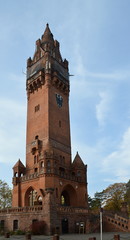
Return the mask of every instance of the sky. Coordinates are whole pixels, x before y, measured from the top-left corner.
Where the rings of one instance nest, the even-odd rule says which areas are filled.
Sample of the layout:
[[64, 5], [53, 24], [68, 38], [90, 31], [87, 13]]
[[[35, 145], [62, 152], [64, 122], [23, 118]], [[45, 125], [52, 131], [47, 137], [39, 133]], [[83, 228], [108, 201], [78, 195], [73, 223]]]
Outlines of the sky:
[[69, 73], [75, 75], [70, 78], [70, 114], [71, 130], [72, 160], [78, 151], [84, 163], [88, 165], [88, 192], [92, 197], [95, 192], [103, 190], [111, 184], [118, 182], [127, 182], [130, 178], [130, 13], [130, 0], [50, 0], [24, 0], [20, 1], [16, 0], [0, 0], [0, 110], [0, 179], [5, 180], [12, 188], [12, 168], [19, 158], [25, 165], [26, 129], [26, 61], [29, 56], [33, 57], [36, 40], [40, 38], [44, 31], [47, 23], [48, 23], [55, 39], [60, 42], [60, 48], [63, 59], [66, 58], [69, 62]]

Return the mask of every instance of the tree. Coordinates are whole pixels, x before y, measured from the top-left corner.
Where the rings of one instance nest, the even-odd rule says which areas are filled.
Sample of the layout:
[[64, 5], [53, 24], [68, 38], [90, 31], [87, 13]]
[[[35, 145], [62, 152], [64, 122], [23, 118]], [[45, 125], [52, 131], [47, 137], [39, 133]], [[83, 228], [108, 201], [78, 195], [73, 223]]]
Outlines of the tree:
[[12, 192], [10, 188], [7, 183], [1, 180], [0, 181], [0, 209], [4, 208], [8, 208], [11, 207], [12, 201]]
[[104, 190], [103, 190], [102, 194], [103, 192], [103, 204], [105, 209], [115, 211], [120, 211], [121, 209], [121, 204], [124, 200], [124, 197], [126, 193], [126, 183], [116, 183], [114, 184], [113, 184], [108, 187]]
[[94, 198], [91, 198], [89, 195], [88, 200], [88, 204], [90, 209], [94, 211], [100, 210], [99, 209], [101, 206], [103, 200], [102, 197], [103, 197], [102, 192], [97, 192], [94, 194]]
[[128, 205], [128, 206], [130, 212], [130, 179], [126, 185], [126, 193], [124, 198]]
[[[121, 210], [121, 203], [124, 201], [127, 187], [126, 188], [126, 183], [114, 183], [116, 184], [109, 185], [106, 189], [101, 192], [96, 192], [94, 196], [94, 198], [89, 197], [88, 199], [89, 207], [90, 209], [95, 211], [99, 210], [100, 207], [102, 207], [107, 210], [115, 211], [116, 212]], [[129, 199], [129, 204], [130, 202], [130, 181], [129, 183], [129, 187], [127, 191], [128, 194], [127, 199]]]

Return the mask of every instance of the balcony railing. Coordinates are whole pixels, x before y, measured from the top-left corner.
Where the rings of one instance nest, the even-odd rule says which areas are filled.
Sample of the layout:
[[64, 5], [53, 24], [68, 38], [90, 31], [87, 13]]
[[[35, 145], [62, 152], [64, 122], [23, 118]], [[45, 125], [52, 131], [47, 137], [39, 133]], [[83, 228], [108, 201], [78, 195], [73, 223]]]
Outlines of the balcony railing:
[[26, 207], [20, 207], [12, 208], [0, 209], [0, 214], [1, 214], [4, 213], [2, 214], [14, 213], [18, 213], [25, 212], [23, 213], [30, 212], [38, 212], [42, 210], [42, 206], [30, 206]]
[[84, 208], [75, 207], [67, 206], [57, 206], [57, 211], [61, 213], [78, 213], [87, 214], [88, 213], [88, 209]]

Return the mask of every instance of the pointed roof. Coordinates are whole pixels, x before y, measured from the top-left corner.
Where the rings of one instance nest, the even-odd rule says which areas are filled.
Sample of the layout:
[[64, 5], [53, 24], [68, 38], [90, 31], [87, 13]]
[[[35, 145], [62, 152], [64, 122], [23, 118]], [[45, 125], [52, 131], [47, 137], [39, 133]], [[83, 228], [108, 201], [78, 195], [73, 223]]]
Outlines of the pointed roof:
[[20, 158], [16, 163], [13, 168], [18, 168], [16, 167], [24, 168], [25, 168], [25, 167], [21, 161]]
[[73, 164], [74, 165], [78, 166], [83, 167], [85, 166], [81, 158], [78, 153], [78, 151], [74, 159]]
[[42, 42], [50, 42], [54, 41], [53, 36], [53, 35], [50, 30], [49, 25], [47, 22], [46, 27], [46, 28], [43, 35], [42, 36]]

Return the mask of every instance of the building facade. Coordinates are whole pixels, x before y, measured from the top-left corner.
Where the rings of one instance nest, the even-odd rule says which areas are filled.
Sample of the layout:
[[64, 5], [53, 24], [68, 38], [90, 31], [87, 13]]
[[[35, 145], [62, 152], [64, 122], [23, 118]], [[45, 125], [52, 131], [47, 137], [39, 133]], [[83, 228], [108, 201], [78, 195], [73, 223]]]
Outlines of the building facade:
[[13, 196], [11, 209], [4, 209], [0, 211], [0, 220], [3, 221], [4, 227], [10, 230], [14, 230], [19, 229], [24, 230], [28, 230], [33, 222], [39, 221], [44, 221], [44, 231], [47, 235], [57, 231], [64, 232], [73, 232], [80, 231], [80, 227], [86, 229], [88, 225], [87, 182], [87, 166], [85, 165], [77, 152], [74, 160], [72, 162], [71, 155], [70, 120], [69, 117], [69, 91], [70, 85], [69, 76], [68, 61], [62, 59], [58, 41], [54, 39], [47, 23], [45, 31], [41, 38], [36, 41], [36, 49], [33, 58], [27, 59], [27, 78], [26, 82], [27, 98], [27, 123], [26, 146], [26, 162], [25, 167], [19, 159], [13, 168]]

